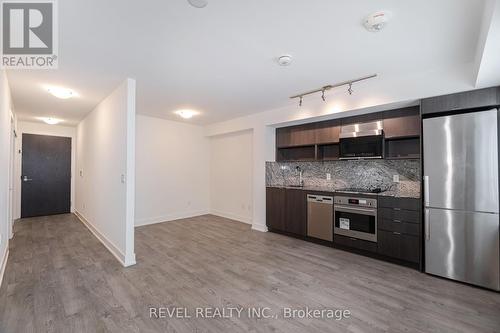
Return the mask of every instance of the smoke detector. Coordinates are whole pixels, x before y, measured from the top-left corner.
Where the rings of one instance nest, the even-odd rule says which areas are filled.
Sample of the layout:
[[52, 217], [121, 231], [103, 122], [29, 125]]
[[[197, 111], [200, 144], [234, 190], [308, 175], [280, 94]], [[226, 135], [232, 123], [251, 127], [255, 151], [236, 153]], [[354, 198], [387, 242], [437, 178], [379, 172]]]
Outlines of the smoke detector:
[[292, 57], [289, 55], [281, 55], [277, 60], [278, 64], [281, 66], [288, 66], [290, 65], [292, 61]]
[[390, 17], [390, 12], [384, 11], [378, 11], [367, 16], [364, 20], [364, 25], [367, 30], [371, 32], [377, 32], [383, 29], [387, 23]]

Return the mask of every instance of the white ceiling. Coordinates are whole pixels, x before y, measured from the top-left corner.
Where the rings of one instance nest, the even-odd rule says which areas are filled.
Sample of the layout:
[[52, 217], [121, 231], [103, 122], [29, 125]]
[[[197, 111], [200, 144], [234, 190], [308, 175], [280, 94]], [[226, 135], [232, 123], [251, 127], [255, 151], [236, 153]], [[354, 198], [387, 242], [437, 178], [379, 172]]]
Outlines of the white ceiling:
[[[43, 115], [65, 119], [66, 124], [75, 124], [128, 76], [137, 80], [137, 113], [178, 120], [173, 111], [182, 108], [194, 108], [202, 114], [188, 121], [197, 124], [208, 124], [249, 114], [277, 108], [289, 103], [288, 98], [292, 94], [373, 73], [386, 77], [396, 77], [470, 62], [474, 59], [484, 3], [480, 0], [401, 1], [397, 0], [374, 1], [316, 0], [311, 1], [269, 0], [238, 1], [232, 0], [209, 0], [208, 6], [202, 9], [193, 8], [184, 0], [151, 0], [147, 1], [123, 0], [59, 0], [60, 30], [59, 70], [13, 71], [8, 72], [15, 107], [20, 119], [29, 120]], [[369, 33], [362, 25], [362, 19], [368, 14], [381, 9], [392, 11], [393, 18], [381, 33]], [[61, 101], [41, 89], [45, 83], [75, 89], [79, 97]], [[293, 64], [288, 67], [279, 67], [275, 58], [284, 53], [293, 55]]]

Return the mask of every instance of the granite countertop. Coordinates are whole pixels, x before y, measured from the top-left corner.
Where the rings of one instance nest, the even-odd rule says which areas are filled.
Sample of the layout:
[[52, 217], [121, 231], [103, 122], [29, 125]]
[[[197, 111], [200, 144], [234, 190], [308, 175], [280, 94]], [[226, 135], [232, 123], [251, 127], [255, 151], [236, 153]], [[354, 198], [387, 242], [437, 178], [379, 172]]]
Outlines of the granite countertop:
[[[420, 184], [413, 182], [406, 182], [402, 181], [402, 182], [393, 185], [385, 191], [380, 193], [362, 193], [363, 195], [378, 196], [385, 196], [403, 198], [420, 198]], [[336, 188], [333, 186], [322, 186], [306, 185], [302, 187], [295, 186], [291, 185], [268, 185], [267, 187], [281, 188], [294, 189], [298, 189], [306, 191], [324, 192], [335, 193], [353, 193], [351, 192], [346, 192]]]

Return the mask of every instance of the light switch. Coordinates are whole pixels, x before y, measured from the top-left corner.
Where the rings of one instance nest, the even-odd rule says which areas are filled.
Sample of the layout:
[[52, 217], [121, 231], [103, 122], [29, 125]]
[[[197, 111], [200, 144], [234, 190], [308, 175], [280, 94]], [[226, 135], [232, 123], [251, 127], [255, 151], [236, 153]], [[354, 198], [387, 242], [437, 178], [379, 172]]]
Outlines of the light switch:
[[330, 173], [326, 173], [326, 180], [331, 180], [331, 174]]
[[124, 183], [126, 182], [126, 178], [124, 174], [122, 174], [121, 177], [121, 183], [125, 184]]
[[393, 182], [398, 183], [400, 182], [400, 178], [398, 174], [394, 175], [393, 176]]

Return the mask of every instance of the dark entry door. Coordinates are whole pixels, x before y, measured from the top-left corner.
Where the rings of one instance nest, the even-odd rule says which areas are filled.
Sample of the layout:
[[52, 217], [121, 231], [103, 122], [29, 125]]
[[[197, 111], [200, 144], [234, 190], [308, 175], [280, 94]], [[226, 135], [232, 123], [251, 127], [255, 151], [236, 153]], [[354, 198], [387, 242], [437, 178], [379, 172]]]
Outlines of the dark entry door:
[[21, 208], [21, 217], [28, 217], [61, 214], [70, 212], [71, 188], [71, 138], [28, 134], [22, 134], [22, 141]]

